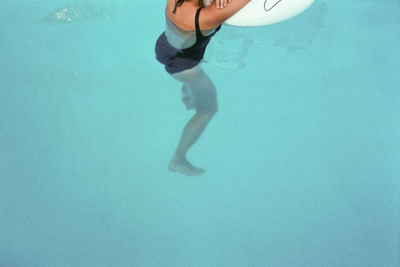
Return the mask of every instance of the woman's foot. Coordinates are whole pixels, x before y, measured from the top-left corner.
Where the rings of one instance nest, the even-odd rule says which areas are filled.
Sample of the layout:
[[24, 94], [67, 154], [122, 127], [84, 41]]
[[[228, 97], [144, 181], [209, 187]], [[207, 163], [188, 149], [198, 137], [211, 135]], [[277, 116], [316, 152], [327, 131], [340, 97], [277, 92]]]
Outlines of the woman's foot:
[[205, 170], [200, 168], [195, 167], [188, 162], [185, 157], [179, 158], [175, 156], [171, 159], [169, 166], [168, 167], [169, 171], [178, 172], [190, 176], [196, 176], [201, 175], [203, 174]]

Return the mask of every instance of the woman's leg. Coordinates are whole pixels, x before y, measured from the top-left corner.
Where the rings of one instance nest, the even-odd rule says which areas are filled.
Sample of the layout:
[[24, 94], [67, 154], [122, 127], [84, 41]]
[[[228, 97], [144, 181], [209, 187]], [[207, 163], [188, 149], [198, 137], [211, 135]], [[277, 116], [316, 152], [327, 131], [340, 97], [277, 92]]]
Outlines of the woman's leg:
[[182, 100], [189, 109], [192, 105], [196, 110], [196, 114], [192, 117], [184, 128], [176, 151], [170, 162], [169, 167], [170, 170], [180, 172], [187, 175], [200, 175], [205, 171], [203, 169], [195, 167], [188, 162], [186, 158], [186, 154], [190, 148], [198, 139], [218, 109], [216, 93], [216, 89], [212, 82], [199, 65], [195, 68], [178, 73], [172, 75], [174, 78], [184, 83]]
[[187, 85], [185, 84], [183, 84], [181, 91], [182, 91], [182, 95], [181, 99], [182, 101], [185, 105], [187, 109], [192, 109], [194, 108], [193, 97]]

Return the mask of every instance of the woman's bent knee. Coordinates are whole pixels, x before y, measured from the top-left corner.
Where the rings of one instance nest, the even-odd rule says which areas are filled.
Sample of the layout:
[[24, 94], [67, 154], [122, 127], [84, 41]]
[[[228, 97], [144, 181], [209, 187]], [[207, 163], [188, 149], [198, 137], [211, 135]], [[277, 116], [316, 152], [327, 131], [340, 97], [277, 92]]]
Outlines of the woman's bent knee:
[[212, 117], [217, 113], [218, 109], [218, 105], [216, 103], [215, 105], [206, 107], [197, 108], [197, 112], [207, 117]]
[[215, 115], [218, 111], [218, 104], [215, 104], [211, 109], [210, 112], [213, 114], [211, 115]]

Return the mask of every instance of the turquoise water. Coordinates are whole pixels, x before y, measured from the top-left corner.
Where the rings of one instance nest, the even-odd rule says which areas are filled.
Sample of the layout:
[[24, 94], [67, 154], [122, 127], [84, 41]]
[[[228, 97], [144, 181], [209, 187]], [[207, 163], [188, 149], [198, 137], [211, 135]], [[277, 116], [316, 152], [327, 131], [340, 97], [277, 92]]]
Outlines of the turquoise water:
[[[219, 111], [188, 156], [191, 161], [207, 170], [203, 176], [192, 178], [168, 172], [167, 167], [184, 125], [192, 115], [180, 101], [180, 84], [168, 75], [154, 57], [154, 42], [164, 28], [163, 1], [50, 1], [20, 1], [2, 0], [0, 7], [0, 267], [215, 266], [328, 267], [400, 267], [399, 214], [400, 142], [399, 77], [400, 1], [318, 1], [308, 10], [294, 19], [272, 26], [252, 28], [223, 27], [213, 40], [206, 54], [204, 68], [218, 88]], [[70, 9], [57, 19], [54, 14], [66, 7]]]

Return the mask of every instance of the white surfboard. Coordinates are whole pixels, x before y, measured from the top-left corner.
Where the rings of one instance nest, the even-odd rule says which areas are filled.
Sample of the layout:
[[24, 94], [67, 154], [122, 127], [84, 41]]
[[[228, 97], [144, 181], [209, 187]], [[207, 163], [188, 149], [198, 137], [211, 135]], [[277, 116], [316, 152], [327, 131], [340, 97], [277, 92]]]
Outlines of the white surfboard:
[[309, 7], [315, 0], [251, 0], [250, 2], [229, 19], [224, 22], [227, 24], [237, 26], [259, 26], [272, 24], [280, 22], [286, 20], [295, 16], [299, 14]]

